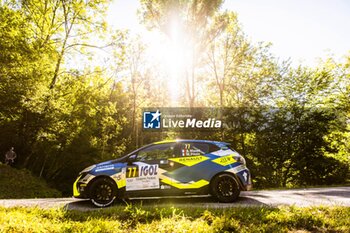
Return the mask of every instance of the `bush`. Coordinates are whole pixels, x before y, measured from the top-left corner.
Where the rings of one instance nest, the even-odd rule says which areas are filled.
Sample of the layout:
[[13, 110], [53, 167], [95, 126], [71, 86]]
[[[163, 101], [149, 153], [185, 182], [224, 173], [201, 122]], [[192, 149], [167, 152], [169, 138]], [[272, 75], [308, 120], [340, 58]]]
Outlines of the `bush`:
[[16, 169], [6, 165], [0, 164], [0, 184], [1, 190], [0, 195], [0, 199], [19, 198], [38, 198], [57, 197], [61, 197], [61, 193], [53, 188], [50, 188], [44, 180], [39, 178], [32, 175], [31, 172], [25, 169]]

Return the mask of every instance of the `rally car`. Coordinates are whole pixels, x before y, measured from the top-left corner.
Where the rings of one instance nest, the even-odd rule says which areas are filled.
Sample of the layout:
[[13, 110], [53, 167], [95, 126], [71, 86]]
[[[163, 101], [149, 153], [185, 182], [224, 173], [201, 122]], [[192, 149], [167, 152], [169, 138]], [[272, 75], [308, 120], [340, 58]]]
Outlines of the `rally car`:
[[198, 195], [206, 195], [210, 194], [220, 202], [233, 202], [239, 197], [240, 191], [251, 189], [251, 177], [244, 158], [238, 153], [230, 147], [228, 143], [215, 141], [199, 140], [170, 140], [153, 143], [136, 150], [121, 158], [104, 162], [90, 166], [81, 171], [73, 186], [73, 196], [77, 198], [83, 198], [90, 199], [95, 206], [102, 207], [111, 205], [115, 199], [120, 199], [136, 197], [163, 196]]

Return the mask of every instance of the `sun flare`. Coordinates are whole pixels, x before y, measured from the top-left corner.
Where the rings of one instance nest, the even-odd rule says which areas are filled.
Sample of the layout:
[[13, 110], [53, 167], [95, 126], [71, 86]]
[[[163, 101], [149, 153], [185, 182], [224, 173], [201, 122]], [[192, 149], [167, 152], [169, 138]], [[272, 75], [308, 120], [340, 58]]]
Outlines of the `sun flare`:
[[163, 79], [166, 79], [167, 87], [171, 100], [170, 104], [175, 106], [179, 106], [179, 99], [184, 82], [184, 77], [186, 74], [188, 65], [190, 61], [190, 51], [187, 47], [186, 40], [187, 36], [181, 28], [181, 27], [175, 19], [169, 26], [169, 34], [165, 36], [162, 32], [156, 31], [148, 31], [146, 39], [149, 43], [148, 57], [156, 60], [160, 67], [159, 67], [163, 72]]

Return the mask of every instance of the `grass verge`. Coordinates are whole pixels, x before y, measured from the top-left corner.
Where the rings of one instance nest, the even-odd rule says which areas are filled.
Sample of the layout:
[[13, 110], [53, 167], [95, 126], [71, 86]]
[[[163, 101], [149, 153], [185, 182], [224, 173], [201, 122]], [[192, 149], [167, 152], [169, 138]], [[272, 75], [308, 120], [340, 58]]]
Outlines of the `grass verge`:
[[62, 196], [60, 192], [48, 186], [44, 179], [39, 178], [32, 175], [31, 172], [25, 169], [16, 169], [4, 164], [0, 164], [0, 199], [21, 198], [37, 198], [54, 197], [58, 197]]
[[307, 207], [303, 208], [293, 207], [268, 208], [262, 207], [243, 207], [223, 209], [218, 209], [196, 208], [191, 207], [185, 208], [165, 208], [134, 206], [129, 205], [125, 207], [120, 206], [92, 211], [83, 212], [71, 210], [65, 210], [62, 208], [45, 210], [37, 208], [0, 208], [0, 232], [113, 232], [215, 232], [292, 232], [296, 231], [307, 232], [350, 232], [350, 207]]

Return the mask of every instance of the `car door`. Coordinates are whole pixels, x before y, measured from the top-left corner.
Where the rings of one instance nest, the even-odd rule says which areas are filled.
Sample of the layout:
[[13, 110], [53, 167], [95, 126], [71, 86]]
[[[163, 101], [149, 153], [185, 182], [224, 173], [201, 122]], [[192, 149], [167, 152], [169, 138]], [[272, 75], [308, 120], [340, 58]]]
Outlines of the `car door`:
[[126, 175], [126, 191], [131, 193], [137, 190], [138, 194], [147, 193], [153, 191], [161, 190], [161, 181], [162, 175], [166, 170], [170, 166], [168, 158], [170, 157], [174, 157], [174, 151], [175, 143], [166, 143], [160, 144], [152, 145], [138, 151], [133, 162], [127, 166]]
[[176, 169], [174, 169], [167, 175], [172, 179], [173, 183], [171, 185], [179, 189], [184, 190], [190, 189], [193, 190], [201, 188], [209, 184], [209, 181], [206, 176], [208, 172], [206, 163], [210, 163], [210, 158], [205, 154], [209, 153], [209, 149], [210, 145], [206, 143], [194, 142], [179, 142], [176, 149], [178, 151], [177, 156], [173, 158], [169, 158], [170, 162], [173, 162]]

